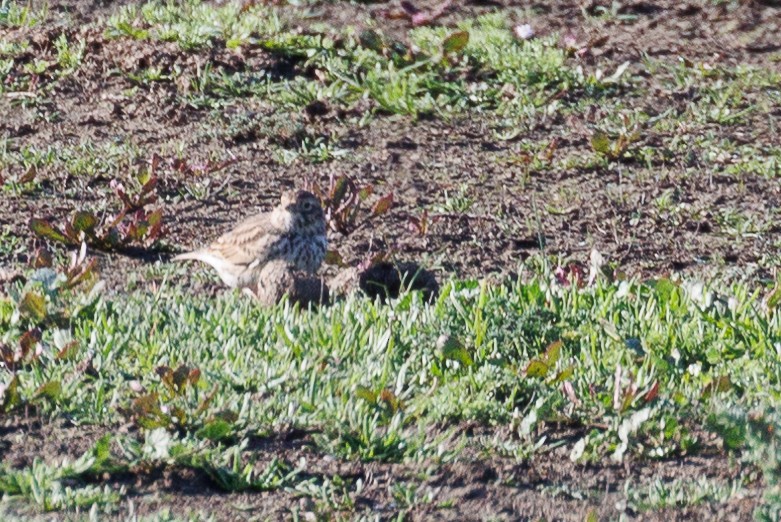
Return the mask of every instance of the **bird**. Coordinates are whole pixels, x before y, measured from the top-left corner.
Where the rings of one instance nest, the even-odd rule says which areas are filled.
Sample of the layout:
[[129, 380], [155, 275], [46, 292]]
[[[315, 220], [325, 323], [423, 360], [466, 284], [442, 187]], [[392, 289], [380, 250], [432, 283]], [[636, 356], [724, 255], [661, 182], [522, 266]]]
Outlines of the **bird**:
[[311, 274], [316, 272], [324, 260], [327, 248], [326, 223], [320, 200], [313, 193], [303, 190], [284, 192], [280, 198], [280, 204], [270, 211], [249, 217], [218, 238], [207, 247], [175, 256], [172, 261], [196, 260], [209, 264], [214, 268], [225, 285], [231, 288], [244, 288], [256, 285], [265, 265], [274, 260], [285, 261], [291, 269]]
[[283, 260], [272, 260], [267, 263], [260, 272], [255, 285], [243, 288], [243, 291], [253, 297], [263, 306], [272, 306], [279, 302], [287, 295], [289, 302], [300, 305], [304, 308], [327, 304], [330, 299], [328, 286], [322, 279], [305, 274], [297, 270], [287, 262]]

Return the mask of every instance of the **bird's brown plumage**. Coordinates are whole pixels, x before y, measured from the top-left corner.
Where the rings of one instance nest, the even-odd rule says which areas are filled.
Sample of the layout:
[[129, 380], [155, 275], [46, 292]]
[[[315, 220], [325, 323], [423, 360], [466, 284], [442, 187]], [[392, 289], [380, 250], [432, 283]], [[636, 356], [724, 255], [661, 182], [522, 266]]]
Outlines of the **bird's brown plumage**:
[[249, 217], [221, 236], [205, 248], [176, 256], [172, 260], [199, 260], [214, 267], [225, 284], [230, 287], [243, 287], [255, 284], [264, 266], [271, 260], [284, 260], [294, 269], [309, 273], [315, 273], [324, 259], [327, 244], [325, 219], [319, 200], [309, 192], [301, 190], [283, 193], [278, 206], [268, 212]]

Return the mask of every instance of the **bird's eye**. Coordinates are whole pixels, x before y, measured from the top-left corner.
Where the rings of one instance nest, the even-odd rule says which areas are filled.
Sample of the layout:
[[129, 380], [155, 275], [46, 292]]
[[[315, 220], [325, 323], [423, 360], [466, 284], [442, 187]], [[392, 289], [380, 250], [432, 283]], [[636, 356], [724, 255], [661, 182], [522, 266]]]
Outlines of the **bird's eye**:
[[302, 202], [302, 210], [306, 211], [310, 211], [313, 207], [313, 203], [311, 201], [307, 200], [306, 200]]

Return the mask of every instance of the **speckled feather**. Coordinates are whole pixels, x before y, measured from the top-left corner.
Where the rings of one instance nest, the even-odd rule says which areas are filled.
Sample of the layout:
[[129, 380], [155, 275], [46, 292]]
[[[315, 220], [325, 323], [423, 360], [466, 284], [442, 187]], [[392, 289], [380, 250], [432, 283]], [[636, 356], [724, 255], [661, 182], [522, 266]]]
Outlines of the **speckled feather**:
[[314, 195], [305, 191], [283, 193], [279, 206], [270, 212], [259, 214], [246, 219], [205, 248], [176, 256], [173, 260], [199, 260], [214, 267], [225, 284], [230, 287], [242, 287], [255, 284], [261, 270], [269, 261], [279, 259], [287, 261], [295, 268], [310, 273], [316, 272], [324, 258], [327, 246], [325, 221], [320, 203]]

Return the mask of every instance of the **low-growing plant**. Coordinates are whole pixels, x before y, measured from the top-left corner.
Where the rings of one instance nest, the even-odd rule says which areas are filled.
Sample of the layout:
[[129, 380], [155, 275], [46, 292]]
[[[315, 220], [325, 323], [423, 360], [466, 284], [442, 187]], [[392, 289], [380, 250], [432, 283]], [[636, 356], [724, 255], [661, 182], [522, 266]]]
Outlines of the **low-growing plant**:
[[636, 121], [632, 121], [629, 116], [625, 114], [621, 114], [622, 126], [616, 133], [612, 134], [602, 130], [598, 130], [593, 133], [590, 140], [591, 146], [593, 150], [611, 161], [616, 161], [627, 158], [631, 146], [641, 138], [641, 127]]
[[373, 218], [386, 214], [393, 205], [393, 192], [380, 197], [368, 210], [363, 205], [375, 191], [371, 185], [365, 185], [360, 187], [347, 175], [336, 176], [331, 175], [327, 188], [323, 190], [317, 186], [311, 187], [315, 194], [320, 198], [328, 225], [335, 231], [344, 235], [348, 235], [369, 224]]
[[21, 194], [30, 192], [37, 187], [36, 178], [38, 172], [36, 167], [31, 165], [22, 173], [18, 175], [6, 177], [0, 171], [0, 188], [7, 189], [16, 194]]
[[162, 207], [151, 211], [145, 209], [157, 201], [157, 187], [159, 179], [156, 172], [161, 159], [155, 155], [151, 160], [149, 170], [139, 172], [135, 178], [139, 186], [137, 191], [130, 193], [120, 181], [112, 180], [111, 187], [121, 203], [121, 209], [113, 218], [102, 224], [96, 213], [82, 210], [75, 212], [69, 220], [65, 220], [58, 226], [44, 219], [32, 218], [28, 224], [33, 232], [40, 237], [75, 247], [85, 241], [91, 247], [106, 251], [119, 250], [132, 245], [149, 246], [156, 242], [164, 233]]
[[6, 499], [23, 498], [32, 502], [44, 511], [51, 511], [117, 503], [125, 493], [125, 486], [115, 489], [108, 485], [102, 487], [88, 483], [90, 478], [108, 469], [113, 469], [109, 461], [109, 437], [103, 437], [89, 450], [71, 463], [66, 459], [58, 464], [47, 463], [37, 456], [30, 467], [19, 470], [8, 468], [4, 462], [0, 467], [0, 491]]
[[191, 432], [202, 438], [217, 441], [227, 438], [234, 432], [238, 414], [228, 409], [222, 409], [209, 415], [210, 404], [217, 394], [217, 388], [213, 389], [203, 397], [200, 391], [205, 385], [201, 380], [201, 371], [183, 364], [174, 369], [167, 366], [159, 366], [155, 371], [160, 380], [162, 390], [144, 393], [132, 401], [130, 406], [121, 410], [130, 419], [139, 426], [148, 429], [163, 428], [170, 431]]
[[59, 271], [53, 270], [50, 256], [44, 252], [39, 252], [33, 264], [38, 267], [26, 283], [10, 287], [9, 295], [16, 308], [8, 330], [21, 332], [15, 342], [17, 346], [0, 341], [0, 389], [0, 410], [8, 411], [23, 405], [36, 403], [42, 400], [57, 401], [60, 395], [62, 386], [60, 380], [54, 379], [42, 382], [26, 402], [22, 397], [20, 387], [23, 371], [51, 360], [62, 361], [72, 358], [78, 349], [78, 343], [59, 330], [55, 333], [53, 343], [42, 342], [42, 330], [54, 328], [64, 328], [74, 319], [82, 315], [86, 315], [95, 307], [101, 287], [97, 285], [96, 260], [86, 258], [86, 247], [83, 243], [79, 253], [72, 253], [69, 265]]

